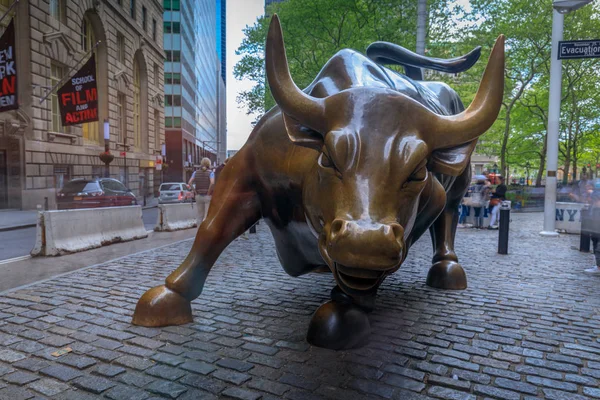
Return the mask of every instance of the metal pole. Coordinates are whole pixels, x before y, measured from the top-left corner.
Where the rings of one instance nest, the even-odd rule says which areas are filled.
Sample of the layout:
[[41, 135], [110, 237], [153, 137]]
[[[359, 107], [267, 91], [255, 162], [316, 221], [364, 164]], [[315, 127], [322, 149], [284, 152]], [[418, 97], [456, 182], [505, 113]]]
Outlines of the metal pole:
[[87, 57], [101, 42], [100, 40], [95, 43], [95, 45], [82, 57], [81, 57], [79, 61], [71, 68], [69, 70], [62, 79], [53, 86], [46, 94], [46, 95], [41, 98], [39, 102], [40, 104], [45, 101], [50, 94], [60, 85], [67, 79], [70, 79], [70, 75], [72, 71], [78, 67], [83, 59], [87, 58]]
[[417, 11], [417, 23], [416, 46], [416, 53], [424, 56], [425, 46], [425, 42], [427, 19], [427, 0], [418, 0]]
[[563, 36], [564, 15], [553, 9], [552, 38], [549, 101], [547, 143], [547, 172], [545, 190], [544, 215], [544, 225], [543, 230], [539, 235], [546, 236], [559, 236], [555, 229], [556, 200], [557, 184], [558, 150], [558, 140], [560, 116], [562, 78], [562, 61], [558, 59], [558, 42], [562, 40]]
[[7, 10], [0, 18], [0, 22], [6, 18], [14, 7], [19, 3], [19, 0], [15, 0]]
[[498, 254], [508, 254], [509, 225], [510, 221], [510, 211], [511, 207], [509, 201], [503, 201], [500, 206], [499, 236], [498, 239]]

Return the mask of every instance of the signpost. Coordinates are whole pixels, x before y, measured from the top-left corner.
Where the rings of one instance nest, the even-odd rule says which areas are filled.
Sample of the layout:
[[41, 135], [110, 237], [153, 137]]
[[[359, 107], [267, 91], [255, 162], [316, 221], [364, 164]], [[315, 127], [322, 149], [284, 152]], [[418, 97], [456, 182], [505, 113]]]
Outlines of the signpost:
[[596, 39], [594, 40], [583, 40], [563, 41], [559, 41], [558, 59], [572, 59], [595, 58], [600, 58], [600, 39]]

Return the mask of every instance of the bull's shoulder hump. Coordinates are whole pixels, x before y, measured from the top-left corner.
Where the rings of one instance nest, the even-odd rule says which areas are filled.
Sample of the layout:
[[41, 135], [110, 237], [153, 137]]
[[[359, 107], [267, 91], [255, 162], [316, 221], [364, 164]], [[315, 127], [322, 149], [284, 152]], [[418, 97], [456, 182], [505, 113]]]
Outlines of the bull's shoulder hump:
[[357, 87], [369, 87], [392, 88], [394, 87], [388, 76], [380, 66], [361, 53], [351, 49], [342, 49], [333, 55], [323, 67], [313, 82], [306, 89], [307, 92], [316, 97], [325, 97], [344, 90]]

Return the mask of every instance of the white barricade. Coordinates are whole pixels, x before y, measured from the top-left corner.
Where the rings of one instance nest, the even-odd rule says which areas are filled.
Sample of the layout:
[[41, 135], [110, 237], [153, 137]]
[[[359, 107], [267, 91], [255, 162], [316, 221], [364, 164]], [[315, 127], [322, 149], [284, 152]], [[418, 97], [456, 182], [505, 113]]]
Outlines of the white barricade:
[[142, 218], [142, 206], [126, 206], [122, 207], [116, 207], [81, 209], [50, 211], [38, 212], [36, 243], [31, 253], [32, 256], [51, 256], [62, 255], [82, 251], [115, 243], [144, 238], [148, 236]]
[[586, 207], [586, 203], [556, 202], [555, 227], [557, 229], [566, 232], [566, 233], [579, 234], [581, 231], [582, 210]]
[[197, 226], [197, 205], [194, 203], [185, 203], [181, 204], [162, 204], [158, 206], [159, 210], [155, 231], [172, 231], [192, 228]]

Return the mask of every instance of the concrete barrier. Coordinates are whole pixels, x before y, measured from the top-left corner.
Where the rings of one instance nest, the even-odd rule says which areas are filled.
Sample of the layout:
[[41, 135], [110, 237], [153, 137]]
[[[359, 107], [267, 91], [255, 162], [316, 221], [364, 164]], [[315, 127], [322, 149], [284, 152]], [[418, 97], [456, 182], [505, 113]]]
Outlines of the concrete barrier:
[[581, 212], [586, 207], [586, 203], [556, 202], [555, 227], [556, 229], [572, 234], [578, 234], [581, 232], [582, 216]]
[[194, 203], [184, 203], [182, 204], [162, 204], [158, 206], [159, 210], [157, 221], [154, 231], [173, 231], [192, 228], [197, 226], [197, 205]]
[[115, 243], [144, 238], [148, 235], [143, 223], [141, 206], [127, 206], [123, 207], [115, 207], [50, 211], [39, 212], [38, 216], [35, 246], [31, 252], [31, 256], [51, 256], [62, 255], [82, 251]]

